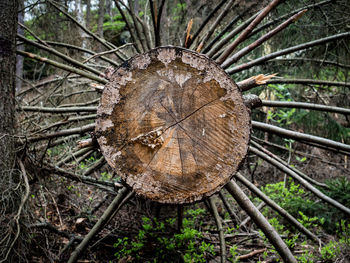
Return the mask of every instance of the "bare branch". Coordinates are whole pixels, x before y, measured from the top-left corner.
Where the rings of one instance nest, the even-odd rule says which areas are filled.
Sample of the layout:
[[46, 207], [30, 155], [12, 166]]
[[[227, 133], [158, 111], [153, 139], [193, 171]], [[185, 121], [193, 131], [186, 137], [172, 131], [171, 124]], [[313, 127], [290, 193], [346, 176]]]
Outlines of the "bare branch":
[[277, 75], [275, 74], [268, 75], [260, 74], [259, 75], [250, 77], [250, 78], [243, 80], [237, 83], [236, 83], [241, 91], [246, 91], [260, 85], [266, 84], [267, 80], [268, 81], [275, 76]]
[[262, 106], [278, 107], [289, 108], [295, 108], [308, 109], [322, 111], [338, 113], [346, 115], [350, 115], [350, 109], [326, 105], [309, 103], [300, 102], [282, 101], [274, 101], [262, 100]]
[[268, 40], [279, 32], [281, 31], [292, 23], [293, 23], [301, 17], [307, 10], [302, 10], [288, 19], [284, 22], [278, 26], [255, 41], [251, 44], [245, 47], [226, 60], [221, 66], [225, 69], [229, 67], [231, 65], [239, 60], [239, 59], [253, 50], [264, 42]]
[[108, 82], [105, 78], [101, 78], [93, 74], [91, 74], [87, 72], [58, 62], [42, 57], [39, 56], [35, 54], [18, 50], [17, 49], [16, 53], [23, 56], [45, 63], [49, 64], [51, 65], [73, 73], [75, 73], [79, 75], [96, 81], [100, 83], [105, 84]]
[[[204, 35], [200, 41], [200, 43], [197, 47], [196, 51], [199, 52], [200, 52], [219, 24], [222, 20], [227, 14], [230, 10], [231, 7], [235, 0], [230, 0], [225, 6], [220, 14], [219, 14], [214, 22], [207, 31]], [[234, 5], [237, 6], [238, 4]]]
[[274, 210], [303, 233], [312, 240], [318, 243], [319, 245], [320, 241], [316, 235], [315, 235], [307, 229], [296, 219], [285, 210], [267, 196], [261, 191], [252, 183], [248, 180], [242, 175], [238, 172], [235, 176], [235, 178], [245, 185], [247, 187], [263, 201]]
[[273, 0], [273, 1], [269, 3], [269, 5], [265, 7], [261, 13], [256, 17], [234, 41], [233, 43], [229, 45], [227, 49], [224, 52], [216, 61], [218, 64], [222, 64], [227, 58], [241, 42], [245, 40], [246, 38], [252, 31], [262, 20], [270, 11], [280, 3], [280, 0]]
[[277, 161], [284, 165], [296, 173], [304, 179], [309, 182], [320, 187], [327, 188], [327, 189], [329, 188], [326, 184], [322, 183], [319, 182], [311, 178], [299, 170], [292, 166], [288, 163], [272, 153], [257, 143], [255, 141], [251, 140], [251, 144], [258, 149], [276, 160]]
[[271, 133], [277, 134], [281, 136], [294, 139], [299, 141], [303, 141], [310, 142], [330, 147], [336, 149], [342, 150], [350, 154], [350, 145], [345, 144], [328, 139], [327, 139], [320, 137], [302, 133], [293, 131], [286, 129], [263, 123], [262, 122], [252, 121], [252, 126], [257, 129], [265, 131]]
[[73, 113], [86, 112], [95, 112], [97, 111], [97, 107], [93, 106], [89, 107], [58, 107], [54, 108], [46, 107], [26, 106], [18, 106], [16, 110], [19, 111], [39, 112], [46, 113], [68, 113], [75, 112]]
[[297, 181], [307, 189], [319, 198], [329, 204], [338, 209], [344, 213], [348, 216], [350, 215], [350, 209], [341, 204], [340, 203], [324, 194], [319, 190], [313, 186], [300, 176], [296, 173], [276, 160], [259, 150], [254, 147], [250, 146], [249, 150], [268, 162], [283, 172], [287, 174], [293, 178]]
[[194, 42], [199, 35], [203, 29], [214, 15], [223, 5], [226, 1], [227, 0], [222, 0], [213, 10], [206, 18], [195, 33], [194, 34], [192, 38], [192, 43]]
[[93, 68], [89, 67], [82, 63], [54, 49], [30, 40], [20, 35], [17, 35], [17, 39], [18, 38], [30, 45], [37, 47], [41, 49], [49, 52], [59, 57], [69, 63], [79, 68], [81, 68], [91, 72], [97, 75], [98, 76], [102, 74], [103, 73]]
[[260, 212], [249, 199], [240, 188], [234, 181], [230, 181], [225, 187], [230, 193], [240, 206], [252, 219], [255, 223], [264, 233], [271, 243], [276, 249], [284, 261], [290, 263], [297, 263], [297, 262], [293, 255], [287, 246], [274, 228], [272, 227], [268, 221]]
[[75, 134], [83, 134], [89, 131], [93, 131], [95, 128], [95, 123], [93, 123], [91, 124], [85, 125], [80, 127], [68, 129], [46, 134], [29, 137], [27, 139], [28, 142], [34, 142], [42, 140], [70, 135]]
[[316, 40], [304, 43], [285, 49], [275, 52], [243, 64], [237, 66], [226, 70], [227, 74], [232, 74], [250, 68], [254, 66], [259, 65], [267, 61], [277, 57], [292, 53], [297, 51], [302, 50], [336, 40], [346, 38], [350, 36], [350, 32], [344, 32], [346, 33], [342, 33], [323, 38]]
[[109, 220], [121, 207], [120, 205], [125, 197], [127, 195], [128, 191], [126, 187], [124, 187], [120, 190], [119, 190], [118, 194], [111, 203], [98, 221], [90, 231], [84, 238], [82, 242], [78, 245], [71, 255], [68, 261], [68, 263], [73, 263], [77, 261], [80, 255], [84, 252], [92, 238], [98, 234]]
[[266, 82], [266, 84], [297, 84], [312, 85], [331, 86], [335, 86], [346, 87], [350, 88], [350, 82], [345, 82], [329, 81], [310, 79], [271, 79]]
[[[310, 62], [315, 63], [319, 66], [325, 65], [329, 65], [338, 67], [350, 69], [350, 65], [343, 64], [338, 62], [318, 59], [308, 58], [280, 58], [278, 59], [274, 59], [267, 61], [268, 63], [273, 62], [279, 62], [284, 63], [282, 62], [302, 62], [300, 63], [306, 62]], [[292, 63], [288, 63], [290, 64]]]
[[245, 21], [240, 25], [233, 30], [224, 38], [214, 45], [206, 54], [210, 57], [214, 59], [215, 59], [220, 56], [219, 55], [215, 55], [220, 49], [238, 34], [245, 29], [247, 25], [251, 23], [259, 14], [261, 12], [257, 12], [259, 13], [255, 14]]
[[223, 263], [226, 262], [226, 245], [223, 228], [222, 224], [221, 219], [218, 213], [217, 207], [216, 205], [213, 197], [210, 197], [209, 199], [209, 203], [211, 208], [213, 212], [214, 218], [219, 232], [220, 246], [220, 253], [221, 261], [219, 262]]

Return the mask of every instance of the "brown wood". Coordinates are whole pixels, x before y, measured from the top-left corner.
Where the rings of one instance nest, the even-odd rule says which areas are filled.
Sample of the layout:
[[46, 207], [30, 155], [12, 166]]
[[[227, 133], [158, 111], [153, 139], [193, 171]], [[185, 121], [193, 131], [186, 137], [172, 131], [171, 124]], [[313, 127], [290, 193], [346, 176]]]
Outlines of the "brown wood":
[[109, 83], [105, 86], [98, 109], [96, 133], [102, 152], [110, 166], [114, 168], [126, 183], [139, 195], [163, 203], [188, 203], [200, 200], [216, 192], [229, 181], [246, 155], [250, 131], [250, 116], [237, 86], [229, 76], [214, 62], [205, 56], [185, 49], [174, 47], [160, 47], [141, 55], [137, 55], [125, 63], [114, 72]]

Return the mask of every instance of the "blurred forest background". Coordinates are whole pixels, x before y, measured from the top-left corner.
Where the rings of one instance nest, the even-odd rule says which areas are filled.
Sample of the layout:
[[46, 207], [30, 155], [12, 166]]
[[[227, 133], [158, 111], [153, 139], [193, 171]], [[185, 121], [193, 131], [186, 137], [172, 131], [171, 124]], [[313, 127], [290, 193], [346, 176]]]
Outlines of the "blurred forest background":
[[[24, 166], [18, 168], [19, 182], [29, 180], [22, 185], [4, 175], [2, 184], [0, 257], [6, 262], [67, 262], [74, 248], [92, 228], [122, 185], [119, 177], [107, 164], [98, 148], [94, 135], [94, 122], [101, 92], [111, 70], [138, 53], [142, 53], [157, 45], [187, 46], [216, 59], [235, 38], [252, 20], [270, 1], [175, 0], [171, 1], [125, 0], [20, 0], [18, 20], [16, 82], [16, 151]], [[297, 12], [308, 9], [302, 17], [228, 67], [228, 71], [236, 83], [260, 74], [276, 76], [248, 91], [263, 100], [263, 107], [252, 109], [252, 119], [257, 122], [295, 131], [299, 134], [319, 136], [341, 144], [340, 148], [292, 136], [285, 136], [253, 125], [251, 140], [254, 147], [261, 147], [281, 160], [288, 167], [308, 176], [317, 189], [345, 206], [350, 207], [350, 81], [350, 2], [346, 0], [284, 0], [266, 16], [237, 48], [241, 49], [251, 44]], [[207, 202], [190, 205], [183, 208], [162, 205], [131, 196], [114, 218], [92, 241], [79, 262], [219, 262], [221, 258], [219, 232], [216, 227], [216, 214]], [[314, 233], [321, 243], [310, 240], [273, 211], [242, 183], [242, 188], [274, 226], [300, 262], [350, 262], [350, 224], [348, 215], [321, 201], [277, 167], [250, 151], [240, 171], [242, 175]], [[280, 258], [265, 236], [250, 220], [225, 190], [216, 197], [217, 213], [221, 220], [226, 243], [226, 260], [232, 262], [278, 262]], [[316, 110], [293, 102], [322, 105], [330, 108]], [[152, 24], [152, 6], [159, 20], [158, 28]], [[22, 199], [25, 204], [18, 218], [16, 208]], [[241, 71], [235, 66], [259, 61]], [[223, 10], [226, 10], [220, 21], [210, 30]], [[220, 41], [227, 38], [227, 42], [219, 48]], [[190, 34], [194, 39], [192, 43], [187, 43]], [[204, 22], [204, 29], [196, 36]]]

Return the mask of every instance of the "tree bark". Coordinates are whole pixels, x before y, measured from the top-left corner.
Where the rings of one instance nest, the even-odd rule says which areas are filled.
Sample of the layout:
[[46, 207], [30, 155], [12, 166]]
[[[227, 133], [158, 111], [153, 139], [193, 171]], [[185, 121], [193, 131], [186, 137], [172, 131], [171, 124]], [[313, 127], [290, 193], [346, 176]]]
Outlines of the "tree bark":
[[0, 171], [5, 172], [10, 171], [13, 167], [15, 156], [15, 152], [13, 136], [14, 132], [15, 124], [14, 116], [15, 112], [15, 79], [16, 65], [15, 40], [17, 28], [17, 19], [18, 1], [0, 1], [0, 17], [2, 24], [0, 31], [0, 120]]
[[[97, 29], [97, 33], [100, 38], [103, 38], [103, 26], [105, 10], [105, 0], [99, 0], [98, 20]], [[100, 47], [100, 52], [102, 51], [102, 47]]]
[[[15, 50], [16, 46], [16, 42], [18, 2], [17, 0], [11, 1], [0, 1], [0, 21], [2, 21], [0, 29], [0, 121], [0, 190], [2, 194], [0, 201], [1, 212], [0, 223], [0, 240], [10, 246], [0, 252], [0, 261], [13, 262], [18, 262], [18, 253], [10, 253], [16, 242], [21, 234], [18, 222], [20, 214], [20, 201], [14, 188], [14, 184], [18, 184], [18, 178], [16, 178], [14, 167], [16, 158], [15, 142], [13, 137], [15, 129], [15, 92], [16, 54]], [[17, 221], [12, 217], [18, 213]]]
[[[16, 92], [18, 92], [20, 91], [22, 86], [23, 68], [23, 64], [24, 58], [21, 56], [17, 55], [16, 70], [16, 77], [17, 75], [16, 82]], [[19, 3], [18, 22], [22, 24], [24, 23], [24, 0], [20, 0]], [[20, 35], [24, 35], [24, 29], [19, 24], [18, 26], [17, 33]], [[22, 50], [24, 50], [24, 46], [23, 44], [17, 46], [17, 49]]]

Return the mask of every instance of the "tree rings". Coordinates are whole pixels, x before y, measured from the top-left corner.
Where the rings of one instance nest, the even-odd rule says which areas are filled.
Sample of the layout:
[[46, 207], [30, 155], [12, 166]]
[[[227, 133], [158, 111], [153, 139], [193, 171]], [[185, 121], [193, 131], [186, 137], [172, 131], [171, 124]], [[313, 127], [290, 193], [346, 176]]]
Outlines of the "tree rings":
[[247, 153], [250, 130], [250, 115], [243, 102], [241, 94], [233, 80], [214, 62], [205, 56], [185, 49], [174, 47], [159, 47], [141, 55], [137, 55], [121, 65], [112, 75], [110, 82], [106, 84], [100, 102], [96, 124], [96, 134], [102, 152], [108, 163], [137, 194], [154, 201], [177, 204], [197, 201], [216, 192], [230, 180]]

